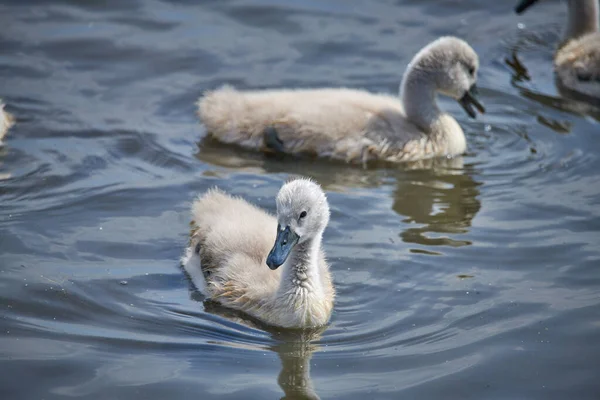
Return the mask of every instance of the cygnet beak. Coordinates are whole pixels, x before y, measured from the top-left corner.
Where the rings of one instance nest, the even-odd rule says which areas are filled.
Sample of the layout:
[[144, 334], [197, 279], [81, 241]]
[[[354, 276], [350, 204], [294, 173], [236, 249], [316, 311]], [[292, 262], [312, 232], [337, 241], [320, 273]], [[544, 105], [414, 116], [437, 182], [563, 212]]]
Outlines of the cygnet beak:
[[463, 96], [458, 101], [459, 103], [471, 118], [476, 118], [476, 113], [473, 106], [481, 113], [485, 113], [485, 109], [481, 102], [476, 97], [478, 92], [475, 84], [473, 84], [468, 91], [465, 92]]
[[280, 226], [278, 225], [276, 241], [267, 258], [266, 263], [271, 270], [275, 270], [284, 263], [289, 256], [294, 246], [298, 243], [299, 237], [288, 225], [284, 229], [280, 229]]
[[517, 5], [515, 8], [515, 11], [517, 14], [521, 14], [523, 12], [532, 5], [538, 1], [536, 0], [521, 0]]

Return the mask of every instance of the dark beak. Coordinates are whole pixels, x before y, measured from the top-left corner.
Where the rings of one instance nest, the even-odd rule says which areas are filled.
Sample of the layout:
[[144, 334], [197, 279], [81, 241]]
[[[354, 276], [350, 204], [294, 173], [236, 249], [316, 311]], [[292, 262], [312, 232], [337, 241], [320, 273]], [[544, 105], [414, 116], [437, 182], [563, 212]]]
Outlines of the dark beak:
[[279, 229], [279, 225], [278, 228], [276, 241], [267, 258], [266, 263], [271, 270], [275, 270], [284, 263], [289, 256], [294, 246], [298, 243], [299, 237], [296, 233], [291, 230], [289, 226], [284, 229]]
[[517, 5], [515, 8], [515, 12], [518, 14], [520, 14], [522, 13], [528, 8], [532, 5], [538, 1], [536, 0], [521, 0]]
[[463, 95], [463, 97], [458, 100], [459, 103], [471, 118], [476, 118], [476, 113], [473, 106], [481, 113], [485, 113], [485, 107], [481, 104], [477, 98], [477, 88], [474, 83], [469, 90]]

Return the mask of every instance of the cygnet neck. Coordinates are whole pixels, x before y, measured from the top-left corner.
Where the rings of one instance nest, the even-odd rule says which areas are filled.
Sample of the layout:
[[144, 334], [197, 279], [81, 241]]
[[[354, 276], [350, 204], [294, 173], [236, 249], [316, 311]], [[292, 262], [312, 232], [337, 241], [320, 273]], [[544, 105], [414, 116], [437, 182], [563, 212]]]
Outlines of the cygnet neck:
[[308, 292], [319, 294], [323, 292], [323, 286], [319, 262], [319, 256], [321, 248], [322, 232], [318, 234], [296, 245], [282, 267], [283, 268], [279, 291], [279, 295], [288, 296], [304, 295]]
[[568, 23], [564, 38], [563, 39], [563, 44], [572, 39], [575, 39], [589, 33], [597, 32], [599, 29], [599, 13], [598, 0], [568, 0]]
[[433, 126], [438, 120], [442, 113], [437, 105], [437, 88], [434, 81], [428, 71], [420, 70], [418, 65], [409, 64], [408, 69], [403, 79], [400, 90], [400, 95], [406, 116], [408, 120], [416, 125], [425, 133], [432, 133]]

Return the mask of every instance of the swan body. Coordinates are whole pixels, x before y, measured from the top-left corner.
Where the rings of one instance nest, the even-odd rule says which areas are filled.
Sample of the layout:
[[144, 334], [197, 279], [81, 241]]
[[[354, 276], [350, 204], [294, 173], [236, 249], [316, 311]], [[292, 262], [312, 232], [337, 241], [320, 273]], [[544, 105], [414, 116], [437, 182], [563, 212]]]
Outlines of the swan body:
[[[563, 40], [555, 54], [554, 61], [554, 67], [559, 85], [566, 89], [600, 101], [600, 49], [599, 14], [598, 0], [568, 0], [568, 19], [567, 28]], [[521, 13], [537, 0], [523, 0], [516, 6], [516, 12]]]
[[329, 209], [326, 197], [319, 185], [308, 179], [297, 179], [283, 185], [276, 199], [277, 217], [273, 216], [240, 198], [233, 197], [217, 189], [210, 190], [195, 201], [192, 206], [193, 232], [189, 245], [182, 260], [182, 265], [198, 289], [206, 296], [228, 307], [242, 311], [268, 324], [292, 328], [321, 326], [327, 324], [333, 308], [334, 290], [328, 265], [321, 247], [322, 234], [329, 220]]
[[257, 91], [240, 91], [230, 86], [207, 92], [198, 102], [200, 119], [207, 129], [207, 134], [221, 142], [238, 145], [248, 149], [273, 151], [291, 154], [305, 153], [350, 162], [363, 162], [374, 160], [394, 162], [413, 161], [441, 156], [455, 156], [463, 153], [466, 148], [466, 140], [462, 128], [452, 116], [440, 110], [437, 105], [437, 94], [440, 93], [457, 99], [471, 117], [475, 117], [474, 106], [482, 113], [484, 108], [475, 97], [476, 76], [479, 65], [477, 54], [465, 41], [452, 37], [443, 37], [426, 46], [414, 56], [403, 77], [400, 97], [345, 88], [295, 89], [281, 89]]
[[0, 98], [0, 145], [2, 145], [2, 140], [6, 134], [9, 128], [14, 125], [14, 118], [11, 114], [4, 110], [5, 105]]

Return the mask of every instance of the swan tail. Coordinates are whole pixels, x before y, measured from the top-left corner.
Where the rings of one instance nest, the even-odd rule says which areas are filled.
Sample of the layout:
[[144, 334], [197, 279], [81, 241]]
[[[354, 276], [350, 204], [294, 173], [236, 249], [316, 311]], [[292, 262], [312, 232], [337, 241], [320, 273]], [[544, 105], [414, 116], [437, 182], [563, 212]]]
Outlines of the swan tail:
[[264, 115], [264, 108], [254, 102], [246, 93], [238, 91], [230, 86], [224, 86], [213, 91], [206, 92], [198, 102], [198, 116], [205, 127], [208, 135], [224, 143], [237, 144], [247, 148], [260, 149], [264, 147], [265, 135], [272, 123], [268, 115]]

